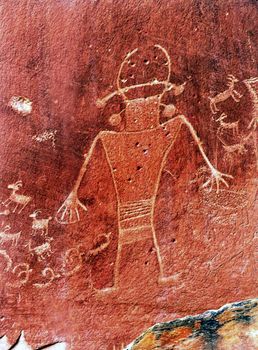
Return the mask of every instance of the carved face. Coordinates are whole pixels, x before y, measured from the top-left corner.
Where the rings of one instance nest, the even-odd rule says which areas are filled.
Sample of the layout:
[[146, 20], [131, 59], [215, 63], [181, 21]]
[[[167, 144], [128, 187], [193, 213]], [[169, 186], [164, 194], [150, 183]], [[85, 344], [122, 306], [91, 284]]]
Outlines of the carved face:
[[169, 79], [170, 71], [169, 73], [170, 64], [168, 55], [164, 49], [157, 45], [144, 49], [136, 49], [127, 55], [121, 66], [120, 73], [118, 79], [118, 84], [120, 89], [127, 89], [124, 93], [125, 99], [130, 100], [146, 97], [159, 95], [163, 92]]

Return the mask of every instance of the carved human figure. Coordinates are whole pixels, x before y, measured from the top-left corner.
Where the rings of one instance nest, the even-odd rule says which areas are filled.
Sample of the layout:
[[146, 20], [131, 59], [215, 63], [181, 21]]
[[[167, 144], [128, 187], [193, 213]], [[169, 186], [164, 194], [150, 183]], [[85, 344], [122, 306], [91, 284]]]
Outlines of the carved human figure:
[[[103, 290], [108, 291], [118, 288], [121, 251], [123, 246], [141, 240], [152, 239], [154, 244], [160, 271], [159, 282], [167, 282], [171, 276], [165, 276], [163, 262], [154, 227], [154, 214], [155, 202], [161, 176], [167, 157], [178, 135], [183, 124], [187, 126], [201, 153], [210, 171], [210, 178], [203, 186], [216, 184], [218, 192], [221, 182], [228, 187], [225, 177], [232, 178], [231, 175], [224, 174], [215, 169], [204, 152], [202, 145], [192, 125], [184, 115], [179, 114], [165, 123], [160, 124], [160, 107], [162, 98], [165, 92], [170, 91], [176, 95], [183, 92], [185, 84], [178, 86], [170, 82], [171, 64], [169, 55], [163, 47], [155, 45], [154, 49], [159, 51], [166, 73], [146, 82], [142, 81], [123, 87], [122, 84], [127, 82], [124, 72], [130, 65], [130, 69], [136, 65], [134, 57], [137, 49], [127, 54], [120, 67], [117, 82], [118, 90], [98, 101], [98, 106], [104, 106], [107, 101], [116, 94], [123, 96], [125, 107], [125, 130], [120, 132], [110, 131], [101, 131], [94, 140], [86, 156], [73, 190], [59, 209], [56, 217], [59, 222], [65, 224], [72, 223], [80, 220], [79, 208], [88, 211], [78, 198], [78, 191], [86, 170], [89, 161], [98, 142], [102, 144], [111, 172], [118, 203], [117, 210], [119, 233], [117, 254], [115, 266], [113, 287]], [[150, 61], [144, 60], [143, 64], [148, 65]], [[138, 96], [144, 91], [145, 97]]]

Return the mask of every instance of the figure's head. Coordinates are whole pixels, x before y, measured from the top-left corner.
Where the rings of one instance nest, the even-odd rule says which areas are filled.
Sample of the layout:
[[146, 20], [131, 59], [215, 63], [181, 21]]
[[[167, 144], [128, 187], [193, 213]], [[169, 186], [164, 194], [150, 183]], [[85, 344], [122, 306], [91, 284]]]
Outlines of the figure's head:
[[[146, 49], [135, 49], [127, 54], [120, 66], [117, 78], [117, 91], [114, 92], [97, 101], [98, 107], [104, 107], [109, 99], [116, 95], [122, 96], [126, 105], [126, 129], [132, 131], [143, 130], [156, 127], [159, 123], [159, 108], [161, 99], [164, 93], [170, 90], [172, 86], [170, 82], [171, 66], [170, 58], [166, 50], [161, 45], [155, 45]], [[112, 123], [118, 121], [117, 114], [115, 119], [112, 115]]]
[[23, 184], [22, 181], [18, 180], [20, 181], [15, 182], [17, 183], [10, 184], [8, 185], [8, 189], [11, 189], [16, 191], [20, 189], [21, 188]]
[[171, 64], [169, 55], [165, 49], [159, 45], [156, 45], [144, 50], [138, 48], [127, 54], [120, 67], [117, 80], [118, 92], [123, 96], [125, 100], [133, 100], [139, 98], [144, 98], [152, 96], [160, 96], [168, 89], [170, 77]]
[[161, 45], [155, 45], [145, 49], [139, 49], [137, 48], [127, 54], [120, 66], [117, 78], [117, 91], [114, 92], [97, 101], [97, 105], [100, 107], [104, 107], [108, 100], [115, 95], [121, 95], [124, 99], [126, 101], [149, 97], [162, 96], [167, 91], [171, 89], [172, 85], [170, 82], [171, 66], [170, 58], [167, 51]]

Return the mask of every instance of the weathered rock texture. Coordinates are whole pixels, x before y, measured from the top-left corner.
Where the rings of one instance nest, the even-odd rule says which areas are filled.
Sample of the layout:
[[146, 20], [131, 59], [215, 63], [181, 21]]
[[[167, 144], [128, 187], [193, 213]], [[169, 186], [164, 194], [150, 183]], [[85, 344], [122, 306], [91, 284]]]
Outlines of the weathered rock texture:
[[227, 305], [218, 310], [208, 311], [201, 315], [187, 317], [170, 322], [157, 324], [149, 329], [125, 349], [127, 350], [152, 350], [157, 349], [190, 350], [201, 350], [212, 349], [216, 350], [237, 349], [258, 349], [258, 320], [257, 299], [254, 299], [234, 304]]
[[27, 342], [34, 348], [60, 341], [66, 341], [70, 349], [105, 350], [119, 349], [153, 324], [216, 308], [226, 303], [256, 297], [255, 253], [257, 234], [256, 182], [257, 158], [257, 5], [257, 1], [189, 0], [165, 1], [55, 0], [0, 0], [0, 182], [1, 196], [0, 219], [0, 289], [1, 297], [0, 330], [13, 344], [24, 329]]

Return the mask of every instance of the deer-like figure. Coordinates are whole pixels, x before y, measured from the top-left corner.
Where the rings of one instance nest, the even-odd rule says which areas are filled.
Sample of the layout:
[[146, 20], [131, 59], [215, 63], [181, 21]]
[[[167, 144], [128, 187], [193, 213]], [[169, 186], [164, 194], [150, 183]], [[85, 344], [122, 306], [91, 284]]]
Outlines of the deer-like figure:
[[225, 149], [225, 154], [223, 158], [225, 162], [228, 162], [229, 164], [229, 170], [230, 172], [234, 162], [234, 158], [243, 155], [247, 152], [247, 148], [245, 147], [248, 142], [249, 138], [250, 138], [252, 133], [250, 133], [246, 136], [241, 138], [238, 143], [230, 145], [229, 145], [223, 140], [219, 134], [217, 136], [220, 141], [222, 144], [224, 151]]
[[227, 118], [227, 115], [224, 113], [222, 113], [218, 119], [215, 120], [220, 123], [220, 125], [218, 129], [218, 133], [222, 132], [224, 130], [232, 130], [233, 134], [233, 136], [237, 136], [239, 133], [239, 120], [238, 120], [234, 122], [228, 123], [223, 121]]
[[33, 248], [31, 246], [31, 239], [28, 244], [29, 252], [34, 255], [35, 254], [37, 255], [38, 261], [41, 261], [50, 256], [52, 252], [50, 243], [49, 241], [53, 239], [51, 238], [50, 240], [40, 245]]
[[10, 195], [2, 204], [7, 207], [12, 203], [16, 204], [13, 210], [13, 214], [20, 206], [20, 210], [18, 211], [19, 215], [21, 212], [27, 205], [31, 200], [32, 199], [30, 196], [26, 196], [21, 194], [16, 193], [23, 185], [22, 181], [18, 180], [16, 183], [8, 185], [8, 189], [12, 190], [11, 194]]
[[42, 235], [47, 236], [48, 234], [48, 229], [49, 221], [52, 220], [52, 217], [49, 217], [45, 219], [38, 219], [37, 217], [40, 212], [41, 214], [41, 210], [36, 210], [31, 214], [28, 216], [33, 219], [32, 224], [32, 235], [37, 235], [35, 234], [39, 233]]
[[21, 231], [15, 234], [6, 233], [11, 229], [10, 225], [6, 225], [0, 232], [0, 244], [2, 244], [8, 241], [11, 241], [12, 245], [15, 244], [16, 247], [17, 245], [17, 244], [20, 238], [21, 232]]
[[217, 108], [217, 103], [223, 102], [227, 100], [227, 99], [231, 97], [233, 98], [235, 102], [239, 102], [242, 96], [242, 95], [237, 92], [234, 88], [235, 83], [239, 81], [237, 78], [230, 74], [227, 79], [228, 80], [227, 85], [228, 88], [224, 91], [220, 93], [213, 97], [209, 97], [210, 103], [210, 108], [212, 113], [215, 114], [219, 111], [218, 106]]

